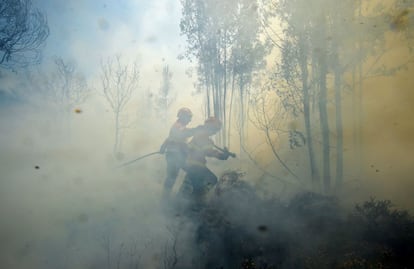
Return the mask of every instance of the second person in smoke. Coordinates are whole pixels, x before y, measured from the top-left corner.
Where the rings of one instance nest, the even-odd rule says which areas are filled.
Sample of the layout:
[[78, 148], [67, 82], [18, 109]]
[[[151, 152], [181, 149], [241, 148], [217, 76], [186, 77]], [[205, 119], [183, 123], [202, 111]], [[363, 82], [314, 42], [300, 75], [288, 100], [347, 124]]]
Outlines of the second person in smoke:
[[163, 197], [168, 198], [170, 194], [179, 173], [180, 169], [184, 169], [186, 159], [188, 150], [187, 145], [188, 139], [193, 136], [197, 128], [187, 128], [187, 125], [191, 122], [193, 114], [191, 110], [185, 107], [178, 109], [176, 122], [172, 126], [169, 131], [169, 135], [165, 141], [162, 145], [160, 149], [160, 153], [165, 153], [167, 165], [167, 175], [164, 184], [164, 190]]
[[191, 201], [196, 208], [200, 206], [209, 190], [216, 184], [218, 180], [216, 176], [207, 166], [207, 161], [206, 157], [212, 157], [221, 160], [227, 160], [229, 156], [236, 156], [233, 154], [226, 150], [218, 150], [213, 141], [210, 137], [218, 132], [221, 128], [222, 124], [220, 120], [214, 117], [210, 117], [205, 120], [204, 126], [199, 127], [188, 145], [188, 154], [186, 164], [186, 171], [187, 173], [179, 192], [181, 196], [186, 197]]

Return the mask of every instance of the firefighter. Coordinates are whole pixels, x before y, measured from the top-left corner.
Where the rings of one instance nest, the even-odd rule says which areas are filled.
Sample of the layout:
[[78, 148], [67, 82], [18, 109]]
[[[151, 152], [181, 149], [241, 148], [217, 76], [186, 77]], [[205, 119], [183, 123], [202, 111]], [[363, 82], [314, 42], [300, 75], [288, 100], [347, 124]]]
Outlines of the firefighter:
[[187, 199], [192, 204], [189, 206], [196, 210], [201, 207], [209, 190], [216, 184], [218, 180], [216, 176], [207, 166], [207, 161], [206, 157], [216, 158], [220, 160], [227, 160], [231, 156], [235, 156], [234, 154], [229, 152], [226, 148], [223, 150], [218, 150], [214, 143], [210, 137], [218, 132], [221, 128], [221, 121], [214, 117], [209, 117], [205, 122], [195, 133], [188, 145], [188, 154], [186, 162], [186, 175], [182, 185], [179, 191], [180, 196]]
[[183, 107], [178, 110], [176, 122], [172, 126], [169, 131], [169, 135], [165, 141], [162, 145], [160, 149], [160, 153], [165, 153], [165, 155], [167, 166], [167, 175], [164, 184], [164, 190], [163, 197], [168, 198], [174, 185], [180, 170], [180, 169], [184, 169], [188, 149], [187, 148], [187, 141], [194, 133], [197, 128], [187, 128], [187, 126], [190, 122], [193, 115], [190, 109]]

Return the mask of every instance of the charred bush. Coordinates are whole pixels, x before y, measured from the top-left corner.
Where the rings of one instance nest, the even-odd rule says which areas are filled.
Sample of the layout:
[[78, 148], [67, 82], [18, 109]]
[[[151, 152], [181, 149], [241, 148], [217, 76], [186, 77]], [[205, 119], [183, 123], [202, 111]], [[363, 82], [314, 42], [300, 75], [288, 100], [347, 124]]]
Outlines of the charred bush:
[[360, 255], [362, 259], [373, 260], [379, 260], [384, 264], [393, 268], [413, 268], [414, 263], [411, 257], [414, 250], [414, 221], [407, 211], [395, 209], [393, 209], [391, 201], [387, 200], [377, 200], [373, 198], [361, 204], [356, 205], [355, 210], [349, 218], [348, 222], [350, 227], [354, 227], [354, 232], [355, 240], [359, 239], [364, 245], [363, 251]]
[[366, 268], [414, 268], [414, 264], [410, 258], [414, 244], [414, 226], [412, 218], [406, 211], [392, 210], [390, 201], [379, 201], [372, 199], [356, 207], [350, 212], [343, 208], [335, 197], [308, 192], [298, 194], [286, 203], [276, 199], [271, 200], [260, 197], [252, 186], [242, 179], [243, 173], [236, 171], [231, 171], [224, 174], [197, 215], [196, 243], [203, 258], [203, 268], [244, 269], [268, 269], [272, 268], [291, 269]]

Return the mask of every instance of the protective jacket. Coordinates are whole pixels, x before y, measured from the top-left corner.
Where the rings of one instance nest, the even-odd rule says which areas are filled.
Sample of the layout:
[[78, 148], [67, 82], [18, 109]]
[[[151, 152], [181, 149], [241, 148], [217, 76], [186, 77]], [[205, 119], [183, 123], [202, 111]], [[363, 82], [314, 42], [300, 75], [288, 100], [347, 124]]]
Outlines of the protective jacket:
[[187, 166], [197, 165], [198, 166], [206, 166], [207, 161], [205, 157], [211, 157], [216, 158], [221, 160], [225, 160], [230, 156], [224, 152], [216, 150], [214, 144], [213, 140], [209, 137], [208, 133], [202, 130], [198, 130], [194, 135], [193, 138], [189, 144], [187, 150], [188, 154], [187, 159]]
[[193, 202], [193, 206], [197, 208], [202, 205], [205, 196], [209, 191], [216, 184], [218, 180], [216, 176], [206, 165], [207, 162], [206, 157], [211, 157], [223, 160], [228, 159], [229, 155], [228, 153], [222, 152], [215, 149], [213, 141], [209, 138], [209, 134], [206, 130], [200, 129], [194, 135], [191, 141], [188, 145], [188, 151], [186, 165], [186, 176], [180, 189], [179, 194]]
[[161, 153], [165, 153], [167, 164], [167, 175], [166, 179], [164, 183], [164, 190], [166, 195], [169, 195], [172, 189], [180, 170], [181, 169], [185, 170], [187, 156], [188, 152], [187, 143], [188, 138], [192, 136], [197, 128], [187, 128], [185, 124], [178, 120], [172, 126], [170, 130], [169, 135], [161, 147], [160, 150]]
[[179, 121], [176, 121], [172, 126], [170, 129], [169, 135], [168, 137], [162, 145], [160, 151], [160, 152], [165, 153], [163, 152], [178, 153], [184, 153], [186, 154], [188, 149], [187, 146], [187, 141], [189, 137], [193, 136], [196, 129], [197, 128], [187, 128], [186, 125]]

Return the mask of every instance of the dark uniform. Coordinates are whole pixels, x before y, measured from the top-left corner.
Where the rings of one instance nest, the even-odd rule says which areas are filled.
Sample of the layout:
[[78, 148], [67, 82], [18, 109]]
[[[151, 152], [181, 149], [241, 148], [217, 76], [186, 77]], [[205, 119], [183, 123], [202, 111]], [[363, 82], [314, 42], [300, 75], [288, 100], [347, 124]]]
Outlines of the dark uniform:
[[[212, 187], [216, 184], [218, 180], [215, 174], [206, 166], [207, 162], [206, 157], [213, 157], [222, 160], [226, 160], [230, 156], [228, 152], [219, 151], [215, 147], [214, 143], [210, 138], [210, 136], [216, 133], [220, 128], [222, 123], [214, 118], [209, 118], [203, 126], [197, 130], [188, 146], [188, 154], [186, 164], [186, 176], [178, 194], [194, 203], [193, 205], [197, 207], [201, 205], [206, 195]], [[212, 120], [216, 121], [213, 126], [209, 125]]]
[[187, 124], [191, 121], [192, 114], [190, 110], [186, 108], [179, 109], [178, 115], [178, 120], [174, 123], [170, 129], [169, 135], [168, 137], [161, 147], [160, 152], [164, 153], [165, 151], [167, 166], [167, 175], [166, 179], [164, 183], [164, 196], [169, 196], [180, 170], [185, 168], [185, 161], [187, 157], [187, 142], [188, 138], [192, 136], [197, 128], [186, 128]]

